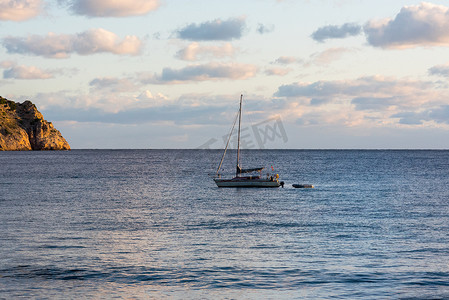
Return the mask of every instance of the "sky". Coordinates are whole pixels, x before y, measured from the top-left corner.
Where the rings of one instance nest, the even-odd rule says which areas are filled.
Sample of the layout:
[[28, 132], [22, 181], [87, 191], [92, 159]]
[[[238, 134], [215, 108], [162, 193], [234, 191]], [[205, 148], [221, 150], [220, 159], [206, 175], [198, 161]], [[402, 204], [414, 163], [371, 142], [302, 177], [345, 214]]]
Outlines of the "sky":
[[243, 99], [242, 140], [246, 149], [449, 149], [449, 0], [432, 2], [383, 0], [142, 0], [0, 0], [0, 96], [19, 102], [31, 100], [65, 137], [73, 149], [105, 149], [222, 148], [234, 121], [241, 94]]

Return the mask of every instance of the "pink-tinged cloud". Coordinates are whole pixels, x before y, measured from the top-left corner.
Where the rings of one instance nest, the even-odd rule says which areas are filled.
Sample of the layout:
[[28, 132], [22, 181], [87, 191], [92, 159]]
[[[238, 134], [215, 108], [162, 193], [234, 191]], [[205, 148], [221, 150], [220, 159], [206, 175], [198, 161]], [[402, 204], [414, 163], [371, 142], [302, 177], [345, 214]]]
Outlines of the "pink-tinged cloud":
[[333, 62], [334, 61], [338, 60], [345, 54], [353, 51], [352, 49], [342, 48], [331, 48], [321, 52], [312, 54], [311, 57], [310, 61], [305, 64], [307, 65], [312, 64], [323, 65], [327, 65]]
[[42, 10], [42, 0], [0, 0], [0, 20], [18, 21], [22, 21], [30, 19], [40, 14]]
[[221, 58], [226, 57], [233, 56], [235, 52], [235, 48], [230, 43], [226, 43], [220, 46], [203, 46], [196, 42], [193, 42], [186, 47], [180, 50], [176, 55], [179, 59], [190, 61], [195, 61], [200, 60], [206, 58]]
[[82, 55], [87, 55], [102, 52], [109, 52], [115, 54], [124, 54], [135, 55], [139, 54], [142, 46], [142, 43], [138, 37], [132, 35], [128, 35], [121, 39], [114, 33], [100, 28], [98, 29], [93, 29], [76, 35], [74, 39], [74, 48], [76, 52]]
[[121, 39], [114, 33], [100, 28], [98, 29], [93, 29], [80, 33], [71, 35], [67, 34], [57, 34], [50, 32], [46, 36], [32, 35], [26, 38], [16, 37], [7, 37], [2, 40], [2, 44], [6, 49], [8, 53], [27, 54], [52, 58], [68, 58], [72, 53], [76, 53], [80, 55], [89, 55], [97, 53], [111, 53], [119, 55], [137, 55], [141, 52], [142, 42], [135, 36], [128, 36]]
[[71, 3], [71, 10], [77, 14], [93, 17], [122, 17], [144, 15], [158, 8], [160, 4], [158, 0], [106, 0], [73, 0]]
[[265, 74], [269, 76], [284, 76], [291, 72], [293, 70], [289, 68], [269, 68], [265, 70]]
[[2, 76], [6, 79], [49, 79], [54, 77], [54, 71], [48, 71], [40, 69], [34, 66], [30, 66], [18, 65], [16, 63], [8, 61], [0, 62], [0, 67], [5, 69]]
[[180, 69], [164, 68], [161, 74], [157, 74], [153, 76], [150, 76], [142, 80], [145, 83], [152, 83], [157, 84], [172, 83], [174, 84], [179, 83], [201, 81], [212, 81], [225, 79], [234, 80], [241, 80], [250, 78], [255, 76], [257, 72], [257, 67], [254, 65], [246, 64], [230, 63], [226, 64], [222, 63], [208, 63], [210, 64], [192, 65]]
[[378, 21], [370, 21], [363, 28], [369, 44], [376, 47], [387, 48], [409, 48], [423, 46], [449, 46], [449, 7], [424, 2], [419, 5], [408, 6], [404, 6], [394, 19], [386, 19]]
[[143, 103], [150, 106], [150, 107], [168, 105], [172, 104], [169, 98], [163, 94], [162, 93], [158, 93], [154, 94], [150, 91], [146, 90], [140, 94], [136, 99], [137, 99]]

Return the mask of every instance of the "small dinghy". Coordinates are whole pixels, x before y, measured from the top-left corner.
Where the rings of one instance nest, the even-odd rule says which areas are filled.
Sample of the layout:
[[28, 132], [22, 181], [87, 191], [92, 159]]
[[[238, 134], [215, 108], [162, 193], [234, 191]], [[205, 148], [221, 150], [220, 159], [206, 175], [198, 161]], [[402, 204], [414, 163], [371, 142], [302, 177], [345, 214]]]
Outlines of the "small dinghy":
[[292, 186], [295, 188], [314, 188], [314, 186], [310, 184], [293, 184]]

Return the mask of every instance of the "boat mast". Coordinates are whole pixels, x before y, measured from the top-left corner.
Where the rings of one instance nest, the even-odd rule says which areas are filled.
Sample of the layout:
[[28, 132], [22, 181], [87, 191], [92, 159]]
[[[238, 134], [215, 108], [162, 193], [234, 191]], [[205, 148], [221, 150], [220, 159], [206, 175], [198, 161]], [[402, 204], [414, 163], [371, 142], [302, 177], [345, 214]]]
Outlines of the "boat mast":
[[242, 101], [243, 95], [241, 95], [240, 101], [239, 118], [238, 138], [238, 142], [237, 157], [236, 175], [236, 177], [239, 176], [240, 172], [239, 168], [240, 149], [240, 137], [241, 125], [242, 107]]

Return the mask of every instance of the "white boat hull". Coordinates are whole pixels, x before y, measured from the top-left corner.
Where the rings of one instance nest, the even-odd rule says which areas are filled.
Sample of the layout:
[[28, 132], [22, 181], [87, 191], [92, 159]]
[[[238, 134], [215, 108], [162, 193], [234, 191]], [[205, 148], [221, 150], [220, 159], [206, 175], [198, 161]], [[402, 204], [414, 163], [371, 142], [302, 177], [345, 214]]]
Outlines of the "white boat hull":
[[219, 178], [214, 179], [214, 180], [218, 187], [242, 187], [248, 188], [252, 187], [257, 188], [268, 188], [275, 187], [273, 188], [280, 187], [281, 183], [277, 180], [271, 181], [273, 180], [267, 179], [244, 179], [236, 177], [237, 178], [229, 179], [217, 179]]

